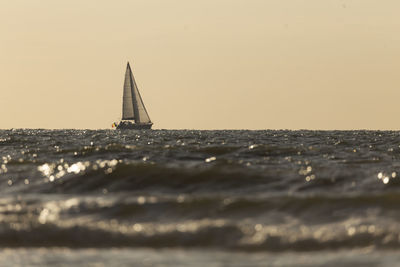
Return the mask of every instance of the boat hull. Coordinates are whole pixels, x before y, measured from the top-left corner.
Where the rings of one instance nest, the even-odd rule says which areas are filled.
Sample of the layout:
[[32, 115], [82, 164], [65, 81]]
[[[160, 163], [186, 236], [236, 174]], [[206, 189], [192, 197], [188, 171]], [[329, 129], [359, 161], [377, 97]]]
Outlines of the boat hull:
[[121, 130], [138, 130], [151, 129], [151, 128], [153, 124], [152, 123], [140, 124], [130, 123], [126, 123], [120, 122], [116, 128], [116, 129]]

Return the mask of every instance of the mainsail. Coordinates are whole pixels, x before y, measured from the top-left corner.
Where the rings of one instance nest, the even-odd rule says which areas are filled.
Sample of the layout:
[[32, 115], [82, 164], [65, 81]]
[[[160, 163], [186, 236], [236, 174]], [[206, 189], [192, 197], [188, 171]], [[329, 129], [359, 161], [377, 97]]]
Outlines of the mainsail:
[[151, 121], [145, 107], [139, 92], [133, 75], [130, 66], [129, 62], [128, 62], [125, 76], [123, 98], [123, 105], [122, 120], [133, 120], [137, 123], [151, 123]]

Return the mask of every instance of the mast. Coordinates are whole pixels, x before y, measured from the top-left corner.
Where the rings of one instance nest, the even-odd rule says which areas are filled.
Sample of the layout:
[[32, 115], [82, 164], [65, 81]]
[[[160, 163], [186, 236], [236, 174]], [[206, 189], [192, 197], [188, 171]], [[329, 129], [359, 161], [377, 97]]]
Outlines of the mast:
[[132, 103], [135, 116], [134, 115], [134, 119], [135, 123], [140, 123], [140, 114], [138, 109], [137, 96], [136, 96], [134, 88], [136, 87], [136, 85], [131, 68], [129, 62], [127, 64], [127, 71], [129, 72], [131, 88], [132, 99]]

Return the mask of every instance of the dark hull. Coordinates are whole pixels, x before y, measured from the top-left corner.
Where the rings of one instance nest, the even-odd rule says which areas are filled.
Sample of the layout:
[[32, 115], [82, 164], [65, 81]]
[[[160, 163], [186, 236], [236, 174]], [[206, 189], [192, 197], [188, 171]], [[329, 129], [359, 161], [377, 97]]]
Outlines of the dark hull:
[[125, 123], [120, 123], [116, 128], [116, 129], [123, 130], [136, 130], [151, 129], [151, 128], [153, 124], [151, 123], [147, 124], [143, 124]]

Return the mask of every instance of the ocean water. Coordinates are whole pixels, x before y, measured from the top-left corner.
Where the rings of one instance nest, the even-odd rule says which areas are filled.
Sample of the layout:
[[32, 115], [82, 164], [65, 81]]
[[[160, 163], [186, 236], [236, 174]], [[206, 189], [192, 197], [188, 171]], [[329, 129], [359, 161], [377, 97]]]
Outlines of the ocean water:
[[78, 130], [18, 130], [0, 130], [0, 266], [262, 266], [395, 266], [400, 260], [400, 131], [229, 131], [154, 130], [150, 131]]

